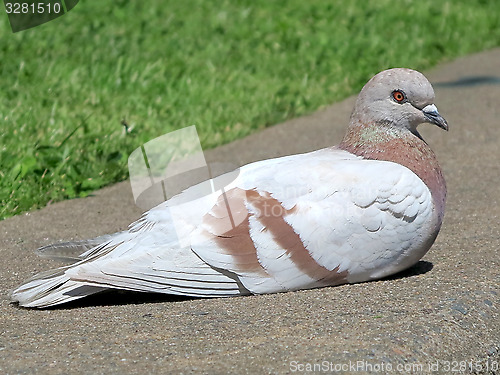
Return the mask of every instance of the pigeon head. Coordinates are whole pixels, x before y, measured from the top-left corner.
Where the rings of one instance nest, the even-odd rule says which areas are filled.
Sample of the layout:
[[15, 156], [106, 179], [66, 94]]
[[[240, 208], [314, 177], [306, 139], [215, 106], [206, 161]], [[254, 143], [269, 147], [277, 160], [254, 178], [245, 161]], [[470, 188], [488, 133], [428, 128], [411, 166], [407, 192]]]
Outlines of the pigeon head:
[[369, 80], [359, 94], [351, 119], [351, 123], [371, 124], [376, 123], [406, 128], [415, 133], [418, 125], [422, 123], [432, 123], [443, 129], [448, 130], [447, 122], [439, 113], [434, 103], [435, 96], [433, 88], [424, 75], [417, 71], [409, 69], [398, 68], [382, 71]]

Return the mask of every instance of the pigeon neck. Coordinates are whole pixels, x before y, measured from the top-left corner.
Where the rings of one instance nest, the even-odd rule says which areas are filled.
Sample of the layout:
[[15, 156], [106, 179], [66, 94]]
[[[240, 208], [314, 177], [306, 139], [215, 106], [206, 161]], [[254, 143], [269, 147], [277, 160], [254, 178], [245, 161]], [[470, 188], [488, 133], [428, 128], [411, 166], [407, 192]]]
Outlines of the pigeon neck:
[[444, 208], [446, 197], [446, 184], [441, 169], [434, 153], [418, 133], [396, 127], [389, 124], [374, 124], [368, 125], [356, 123], [351, 123], [347, 132], [339, 147], [344, 150], [366, 159], [389, 161], [405, 166], [416, 174], [427, 186], [431, 192], [436, 208], [440, 223], [444, 214]]

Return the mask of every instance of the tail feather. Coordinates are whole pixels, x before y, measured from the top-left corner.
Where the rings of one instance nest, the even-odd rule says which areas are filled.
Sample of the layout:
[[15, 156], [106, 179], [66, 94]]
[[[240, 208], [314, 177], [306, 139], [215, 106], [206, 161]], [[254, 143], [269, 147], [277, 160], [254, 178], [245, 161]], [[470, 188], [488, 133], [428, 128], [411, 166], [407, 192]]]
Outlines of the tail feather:
[[28, 307], [45, 308], [65, 303], [91, 295], [107, 289], [102, 287], [86, 285], [80, 282], [69, 280], [64, 276], [60, 276], [48, 282], [47, 280], [35, 280], [28, 283], [17, 289], [12, 293], [11, 297], [14, 302], [18, 302], [19, 306]]
[[15, 302], [24, 307], [31, 307], [44, 308], [72, 301], [101, 291], [107, 289], [102, 287], [89, 285], [89, 284], [71, 280], [65, 273], [63, 269], [58, 269], [39, 274], [16, 289], [11, 294], [11, 299]]
[[85, 258], [88, 251], [110, 241], [116, 234], [114, 235], [105, 235], [89, 240], [65, 242], [48, 245], [40, 248], [36, 250], [36, 254], [41, 257], [61, 261], [70, 264], [75, 263]]

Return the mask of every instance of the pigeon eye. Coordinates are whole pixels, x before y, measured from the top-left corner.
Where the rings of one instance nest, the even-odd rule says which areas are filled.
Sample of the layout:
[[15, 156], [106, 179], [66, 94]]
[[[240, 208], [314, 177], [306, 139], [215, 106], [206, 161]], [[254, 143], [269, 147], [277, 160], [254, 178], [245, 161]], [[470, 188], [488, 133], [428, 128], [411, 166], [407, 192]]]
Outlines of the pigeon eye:
[[394, 90], [392, 94], [393, 99], [398, 103], [402, 103], [406, 101], [406, 96], [404, 92], [400, 90]]

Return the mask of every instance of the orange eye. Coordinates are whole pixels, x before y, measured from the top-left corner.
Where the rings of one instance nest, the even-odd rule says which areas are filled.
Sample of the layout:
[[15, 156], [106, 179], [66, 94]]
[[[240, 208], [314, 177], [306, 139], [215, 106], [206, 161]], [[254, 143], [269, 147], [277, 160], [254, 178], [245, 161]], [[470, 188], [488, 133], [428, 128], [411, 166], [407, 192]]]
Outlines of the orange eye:
[[392, 95], [393, 97], [396, 102], [401, 103], [405, 101], [406, 100], [406, 96], [403, 91], [397, 90], [392, 93]]

